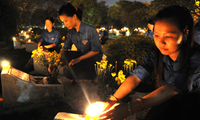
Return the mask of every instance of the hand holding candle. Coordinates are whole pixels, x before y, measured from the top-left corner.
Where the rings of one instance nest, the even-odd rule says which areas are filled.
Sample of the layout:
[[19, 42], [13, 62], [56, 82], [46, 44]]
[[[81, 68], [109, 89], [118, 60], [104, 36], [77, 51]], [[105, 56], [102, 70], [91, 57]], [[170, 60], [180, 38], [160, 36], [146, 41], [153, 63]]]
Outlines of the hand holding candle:
[[109, 102], [96, 102], [92, 104], [87, 108], [86, 113], [85, 120], [94, 120], [103, 119], [107, 117], [108, 116], [103, 116], [108, 114], [106, 114], [106, 113], [113, 109], [118, 105], [120, 104], [117, 103], [112, 106], [111, 105]]

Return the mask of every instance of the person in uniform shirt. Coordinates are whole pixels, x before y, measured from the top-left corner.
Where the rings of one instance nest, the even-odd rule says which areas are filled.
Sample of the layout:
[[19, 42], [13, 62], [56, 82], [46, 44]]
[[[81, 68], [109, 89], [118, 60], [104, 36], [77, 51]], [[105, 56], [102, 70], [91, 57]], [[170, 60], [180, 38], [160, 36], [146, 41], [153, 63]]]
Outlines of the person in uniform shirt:
[[150, 38], [154, 38], [154, 24], [152, 19], [148, 21], [147, 28], [147, 32], [143, 35], [150, 37]]
[[[87, 24], [81, 21], [82, 19], [82, 11], [79, 9], [77, 9], [69, 3], [67, 3], [61, 7], [59, 11], [59, 15], [60, 19], [69, 30], [67, 39], [66, 39], [65, 43], [61, 52], [61, 58], [62, 62], [70, 67], [65, 71], [65, 75], [69, 78], [74, 80], [79, 79], [89, 79], [94, 80], [96, 76], [94, 65], [97, 61], [101, 61], [102, 57], [103, 54], [101, 45], [99, 40], [99, 36], [96, 30], [93, 26]], [[76, 46], [78, 51], [74, 52], [72, 51], [68, 51], [69, 48], [70, 50], [73, 43]]]
[[54, 24], [55, 26], [54, 19], [51, 17], [47, 17], [45, 20], [46, 31], [45, 29], [41, 34], [41, 36], [38, 43], [38, 48], [42, 45], [44, 50], [46, 49], [51, 52], [55, 50], [56, 50], [58, 53], [60, 49], [60, 47], [61, 49], [59, 40], [60, 36], [60, 32], [54, 29], [53, 28]]
[[130, 73], [130, 75], [122, 84], [114, 94], [110, 96], [108, 102], [103, 102], [106, 110], [116, 103], [128, 94], [134, 89], [142, 82], [146, 81], [154, 71], [156, 76], [156, 80], [159, 86], [158, 88], [150, 93], [143, 97], [128, 103], [121, 103], [113, 109], [101, 115], [102, 118], [116, 120], [122, 120], [128, 116], [148, 108], [151, 108], [147, 114], [145, 120], [190, 120], [199, 119], [200, 103], [200, 63], [200, 51], [198, 47], [194, 47], [193, 38], [193, 20], [189, 10], [184, 7], [178, 6], [170, 6], [158, 12], [154, 19], [155, 23], [154, 32], [154, 36], [155, 48], [150, 51], [139, 66]]
[[[45, 29], [41, 34], [41, 36], [38, 43], [38, 49], [47, 50], [50, 52], [54, 51], [54, 50], [59, 53], [61, 48], [59, 40], [60, 34], [60, 32], [54, 29], [53, 28], [54, 24], [55, 26], [54, 19], [51, 17], [47, 17], [45, 20], [46, 31]], [[33, 62], [34, 62], [32, 57], [25, 66], [24, 69], [25, 72], [30, 72], [34, 70]], [[42, 45], [42, 49], [41, 47]]]

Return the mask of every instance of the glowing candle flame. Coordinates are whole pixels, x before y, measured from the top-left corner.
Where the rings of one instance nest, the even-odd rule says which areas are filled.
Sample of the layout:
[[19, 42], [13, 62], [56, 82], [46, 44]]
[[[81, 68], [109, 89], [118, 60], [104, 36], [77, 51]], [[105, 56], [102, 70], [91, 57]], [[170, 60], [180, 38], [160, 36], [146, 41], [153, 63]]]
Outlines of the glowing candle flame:
[[5, 70], [10, 68], [10, 63], [7, 61], [3, 61], [2, 60], [1, 65], [3, 68]]
[[[111, 108], [105, 111], [105, 107], [106, 107], [105, 103], [101, 102], [96, 102], [92, 104], [88, 107], [86, 111], [86, 115], [85, 120], [98, 120], [100, 115], [101, 115], [113, 109], [117, 106], [119, 105], [119, 103], [115, 103]], [[106, 116], [102, 117], [100, 118], [105, 118]]]
[[100, 102], [97, 102], [92, 104], [87, 108], [86, 113], [86, 115], [85, 120], [98, 120], [99, 116], [104, 110], [104, 103]]
[[16, 37], [11, 38], [14, 40], [12, 41], [17, 41], [16, 38]]
[[31, 39], [29, 39], [28, 41], [30, 44], [31, 40]]
[[104, 104], [100, 102], [96, 102], [96, 103], [91, 104], [87, 109], [86, 111], [87, 115], [93, 116], [97, 116], [101, 113], [103, 112], [104, 108]]

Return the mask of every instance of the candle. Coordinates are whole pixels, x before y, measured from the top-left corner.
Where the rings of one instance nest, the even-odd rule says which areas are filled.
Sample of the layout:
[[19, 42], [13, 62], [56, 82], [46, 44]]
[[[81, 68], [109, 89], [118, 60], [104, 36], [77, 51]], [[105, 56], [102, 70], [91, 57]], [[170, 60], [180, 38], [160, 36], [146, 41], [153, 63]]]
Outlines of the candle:
[[97, 102], [92, 104], [87, 108], [86, 113], [86, 115], [85, 120], [98, 120], [99, 116], [104, 110], [104, 103], [100, 102]]
[[3, 61], [2, 60], [1, 65], [3, 69], [4, 70], [8, 70], [10, 67], [10, 63], [7, 61]]
[[28, 43], [31, 43], [31, 39], [30, 40], [29, 38]]
[[11, 38], [14, 40], [12, 41], [17, 41], [16, 38], [16, 37]]

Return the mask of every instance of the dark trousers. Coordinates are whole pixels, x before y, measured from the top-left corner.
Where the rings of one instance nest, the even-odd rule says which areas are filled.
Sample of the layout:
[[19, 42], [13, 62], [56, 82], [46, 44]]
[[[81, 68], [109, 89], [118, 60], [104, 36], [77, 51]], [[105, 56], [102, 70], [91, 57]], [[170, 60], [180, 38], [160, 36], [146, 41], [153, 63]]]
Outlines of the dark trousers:
[[[87, 60], [82, 60], [82, 61], [76, 64], [72, 65], [66, 69], [64, 73], [67, 78], [75, 80], [85, 79], [94, 80], [96, 77], [95, 66], [94, 68], [95, 61], [90, 59], [85, 59]], [[68, 65], [71, 60], [79, 57], [83, 55], [82, 53], [75, 51], [66, 51], [62, 53], [61, 57], [61, 61], [66, 65]]]
[[147, 114], [145, 120], [195, 120], [200, 119], [200, 113], [199, 115], [200, 109], [200, 93], [198, 92], [194, 92], [190, 93], [182, 93], [175, 96], [165, 102], [161, 104], [151, 108], [149, 112]]

